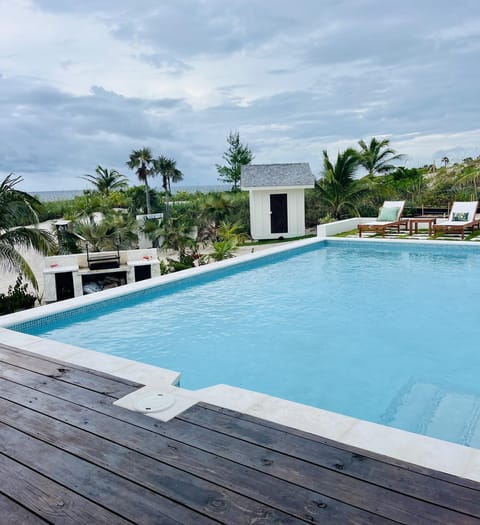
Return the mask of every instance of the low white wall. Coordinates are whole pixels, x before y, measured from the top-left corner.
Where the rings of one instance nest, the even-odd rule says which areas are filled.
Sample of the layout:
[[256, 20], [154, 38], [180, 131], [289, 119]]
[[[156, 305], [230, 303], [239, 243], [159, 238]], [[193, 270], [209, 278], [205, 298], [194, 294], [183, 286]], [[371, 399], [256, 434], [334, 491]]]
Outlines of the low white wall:
[[324, 224], [318, 225], [317, 228], [317, 237], [327, 237], [337, 235], [337, 234], [353, 230], [357, 228], [358, 224], [371, 222], [376, 220], [376, 218], [360, 217], [356, 217], [347, 219]]

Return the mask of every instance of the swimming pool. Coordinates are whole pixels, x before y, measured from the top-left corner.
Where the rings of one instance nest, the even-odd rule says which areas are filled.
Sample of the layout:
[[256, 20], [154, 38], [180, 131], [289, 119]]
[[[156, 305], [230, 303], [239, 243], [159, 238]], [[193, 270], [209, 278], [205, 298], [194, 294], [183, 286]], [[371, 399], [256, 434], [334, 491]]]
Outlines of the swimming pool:
[[223, 383], [250, 389], [363, 419], [471, 446], [480, 447], [480, 387], [478, 379], [480, 356], [476, 347], [476, 299], [480, 291], [480, 252], [477, 247], [422, 245], [408, 246], [397, 243], [360, 243], [327, 241], [312, 246], [212, 273], [69, 313], [51, 320], [43, 319], [11, 328], [33, 334], [181, 371], [183, 387], [192, 389]]

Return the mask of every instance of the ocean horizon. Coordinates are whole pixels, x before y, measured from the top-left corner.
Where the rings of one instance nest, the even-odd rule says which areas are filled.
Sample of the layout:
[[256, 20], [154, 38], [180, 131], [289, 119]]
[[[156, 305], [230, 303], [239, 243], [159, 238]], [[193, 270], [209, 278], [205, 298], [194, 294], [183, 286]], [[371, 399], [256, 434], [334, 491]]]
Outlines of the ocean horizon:
[[[42, 191], [33, 191], [28, 193], [35, 196], [42, 202], [49, 202], [63, 200], [69, 200], [74, 198], [77, 196], [82, 195], [85, 190], [46, 190]], [[178, 186], [172, 187], [172, 193], [175, 194], [182, 191], [190, 193], [194, 193], [198, 192], [203, 193], [226, 191], [231, 189], [231, 185], [198, 185], [196, 186]], [[158, 191], [162, 191], [161, 188], [152, 188]]]

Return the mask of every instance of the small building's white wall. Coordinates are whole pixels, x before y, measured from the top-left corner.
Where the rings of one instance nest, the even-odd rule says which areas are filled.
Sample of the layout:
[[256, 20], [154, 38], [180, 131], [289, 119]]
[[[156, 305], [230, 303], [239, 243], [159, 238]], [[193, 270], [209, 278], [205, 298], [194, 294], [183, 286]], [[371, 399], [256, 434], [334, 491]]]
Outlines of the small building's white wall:
[[[281, 237], [287, 238], [305, 235], [305, 211], [304, 188], [286, 189], [280, 189], [250, 189], [250, 224], [251, 234], [253, 239], [277, 239]], [[287, 194], [288, 233], [271, 233], [270, 210], [270, 194]]]

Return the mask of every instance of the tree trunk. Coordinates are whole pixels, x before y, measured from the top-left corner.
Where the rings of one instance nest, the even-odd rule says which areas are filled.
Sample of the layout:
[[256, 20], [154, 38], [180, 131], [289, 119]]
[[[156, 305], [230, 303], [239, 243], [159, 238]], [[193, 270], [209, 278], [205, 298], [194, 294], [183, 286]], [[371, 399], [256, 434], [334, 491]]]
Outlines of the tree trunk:
[[165, 194], [165, 218], [168, 219], [169, 219], [170, 215], [169, 200], [169, 195], [168, 190]]
[[149, 187], [147, 178], [145, 178], [145, 186], [146, 202], [147, 214], [150, 214], [151, 212], [150, 198]]
[[165, 194], [165, 218], [168, 219], [170, 215], [169, 204], [169, 178], [165, 175], [163, 175], [163, 187]]

